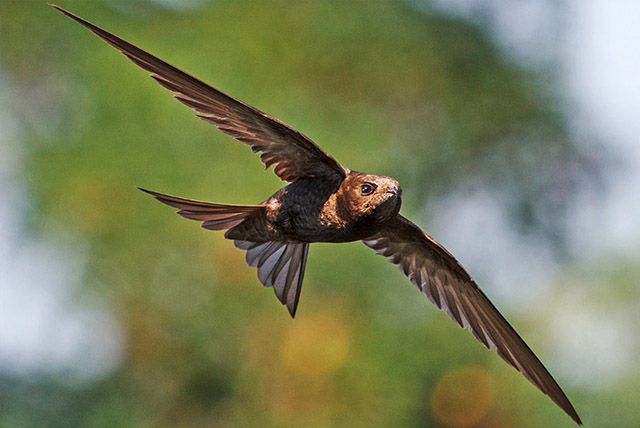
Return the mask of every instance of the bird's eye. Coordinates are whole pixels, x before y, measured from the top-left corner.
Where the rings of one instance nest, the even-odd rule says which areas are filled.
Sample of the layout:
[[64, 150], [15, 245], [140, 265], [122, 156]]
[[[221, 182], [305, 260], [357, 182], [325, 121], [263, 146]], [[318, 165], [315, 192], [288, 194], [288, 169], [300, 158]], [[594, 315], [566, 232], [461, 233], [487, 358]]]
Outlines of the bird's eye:
[[376, 189], [377, 187], [374, 183], [365, 182], [361, 187], [360, 191], [362, 195], [369, 195], [373, 193]]

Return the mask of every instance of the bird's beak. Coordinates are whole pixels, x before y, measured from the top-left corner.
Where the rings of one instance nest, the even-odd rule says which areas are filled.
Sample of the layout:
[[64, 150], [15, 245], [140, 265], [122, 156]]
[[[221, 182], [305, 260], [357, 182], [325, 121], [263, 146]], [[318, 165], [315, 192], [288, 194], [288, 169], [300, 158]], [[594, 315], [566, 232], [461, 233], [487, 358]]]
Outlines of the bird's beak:
[[393, 187], [386, 190], [387, 193], [390, 193], [396, 196], [401, 196], [402, 192], [403, 191], [399, 188]]

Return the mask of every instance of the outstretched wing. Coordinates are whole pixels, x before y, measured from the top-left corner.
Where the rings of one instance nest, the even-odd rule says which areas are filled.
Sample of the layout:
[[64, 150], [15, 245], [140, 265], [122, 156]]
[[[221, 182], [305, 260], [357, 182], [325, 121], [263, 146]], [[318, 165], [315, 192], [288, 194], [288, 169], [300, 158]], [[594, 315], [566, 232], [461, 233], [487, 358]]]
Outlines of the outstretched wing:
[[176, 93], [175, 98], [195, 110], [200, 118], [212, 124], [225, 133], [241, 142], [250, 146], [253, 152], [261, 152], [260, 158], [267, 168], [273, 165], [275, 174], [283, 180], [290, 182], [303, 178], [324, 177], [342, 180], [346, 175], [346, 170], [332, 157], [325, 152], [306, 136], [278, 120], [242, 102], [231, 97], [111, 33], [57, 6], [51, 6], [84, 26], [121, 52], [137, 65], [152, 73], [152, 77], [164, 87]]
[[570, 402], [559, 386], [545, 367], [513, 328], [490, 301], [466, 271], [448, 251], [414, 224], [399, 214], [385, 229], [363, 242], [379, 254], [389, 258], [439, 309], [445, 309], [448, 315], [459, 325], [464, 328], [468, 327], [475, 337], [489, 349], [496, 349], [498, 354], [509, 364], [519, 371], [540, 390], [547, 395], [577, 423], [581, 425], [581, 420]]

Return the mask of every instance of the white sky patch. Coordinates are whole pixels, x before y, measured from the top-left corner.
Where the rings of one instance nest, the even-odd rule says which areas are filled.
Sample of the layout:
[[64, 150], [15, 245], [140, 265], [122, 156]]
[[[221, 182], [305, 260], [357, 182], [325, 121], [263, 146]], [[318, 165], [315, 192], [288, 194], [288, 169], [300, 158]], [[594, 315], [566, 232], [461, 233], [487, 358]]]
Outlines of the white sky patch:
[[577, 252], [589, 260], [599, 257], [602, 252], [640, 253], [640, 77], [640, 1], [572, 0], [566, 13], [570, 18], [563, 58], [565, 62], [565, 87], [568, 95], [577, 108], [569, 115], [576, 135], [596, 135], [621, 160], [621, 164], [605, 172], [607, 191], [605, 195], [596, 198], [590, 195], [581, 195], [575, 208], [576, 218], [571, 234]]
[[493, 40], [506, 54], [522, 63], [536, 63], [546, 62], [554, 56], [557, 45], [558, 24], [556, 9], [558, 3], [552, 0], [431, 0], [423, 1], [425, 5], [429, 5], [452, 16], [462, 18], [469, 22], [480, 26], [489, 33]]
[[[614, 383], [629, 373], [629, 369], [636, 366], [637, 354], [639, 343], [636, 330], [623, 327], [637, 322], [636, 307], [630, 305], [617, 307], [615, 312], [603, 311], [599, 302], [588, 297], [588, 287], [578, 287], [572, 286], [556, 297], [556, 306], [561, 306], [563, 310], [553, 312], [549, 320], [549, 328], [557, 365], [558, 373], [562, 373], [563, 382], [577, 386], [600, 388]], [[593, 284], [599, 288], [607, 284]]]
[[114, 318], [99, 300], [83, 304], [74, 300], [74, 291], [80, 287], [84, 270], [83, 253], [70, 244], [28, 237], [24, 232], [24, 215], [28, 203], [26, 191], [19, 186], [15, 178], [20, 168], [19, 133], [17, 123], [9, 113], [11, 90], [0, 69], [0, 201], [0, 311], [0, 370], [6, 374], [27, 376], [39, 373], [50, 375], [63, 372], [69, 382], [86, 382], [101, 378], [116, 369], [123, 356], [123, 339], [120, 327]]
[[496, 304], [500, 302], [506, 303], [515, 311], [521, 313], [530, 309], [532, 299], [547, 293], [557, 270], [557, 266], [549, 246], [538, 237], [519, 235], [513, 232], [513, 225], [509, 220], [505, 206], [494, 192], [484, 189], [480, 189], [472, 192], [453, 193], [438, 201], [429, 212], [432, 236], [447, 248], [465, 267]]

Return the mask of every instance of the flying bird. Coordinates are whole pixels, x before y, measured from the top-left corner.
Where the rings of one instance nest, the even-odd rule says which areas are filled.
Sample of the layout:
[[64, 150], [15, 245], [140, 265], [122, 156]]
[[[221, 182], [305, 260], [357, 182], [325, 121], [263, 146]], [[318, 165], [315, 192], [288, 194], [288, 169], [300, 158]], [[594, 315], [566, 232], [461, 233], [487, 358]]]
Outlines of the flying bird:
[[463, 328], [467, 328], [485, 347], [496, 350], [503, 359], [522, 374], [581, 426], [581, 420], [570, 402], [550, 373], [509, 323], [500, 313], [457, 260], [443, 246], [399, 213], [402, 191], [397, 181], [389, 177], [355, 171], [343, 166], [306, 136], [273, 117], [218, 90], [115, 35], [57, 6], [51, 6], [90, 30], [147, 72], [161, 85], [174, 93], [174, 97], [195, 111], [198, 117], [251, 148], [268, 168], [272, 166], [276, 176], [289, 183], [258, 205], [230, 205], [192, 200], [141, 189], [161, 202], [178, 209], [177, 213], [186, 218], [202, 222], [202, 227], [211, 230], [225, 230], [225, 238], [233, 240], [235, 246], [245, 251], [248, 265], [257, 269], [258, 278], [264, 286], [273, 288], [278, 299], [294, 318], [298, 306], [310, 242], [342, 243], [360, 240], [366, 245], [395, 264], [428, 299]]

